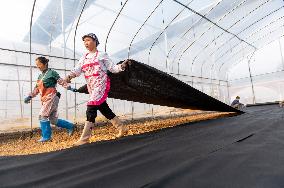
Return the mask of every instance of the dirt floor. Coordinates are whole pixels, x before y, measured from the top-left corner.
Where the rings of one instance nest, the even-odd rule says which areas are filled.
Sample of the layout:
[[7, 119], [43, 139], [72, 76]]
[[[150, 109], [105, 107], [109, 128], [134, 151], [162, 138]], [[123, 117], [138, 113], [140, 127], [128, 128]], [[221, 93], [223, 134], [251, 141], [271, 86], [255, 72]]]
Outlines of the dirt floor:
[[[10, 133], [0, 134], [0, 156], [19, 155], [23, 155], [41, 153], [65, 149], [68, 148], [73, 147], [73, 143], [79, 139], [83, 126], [78, 124], [73, 135], [70, 138], [65, 130], [57, 128], [53, 128], [52, 141], [41, 143], [37, 142], [40, 138], [40, 129], [35, 129], [32, 138], [31, 133], [27, 131]], [[133, 120], [124, 120], [125, 125], [129, 127], [129, 133], [125, 136], [132, 135], [141, 134], [152, 131], [165, 128], [172, 127], [185, 123], [206, 120], [235, 115], [235, 113], [206, 112], [205, 112], [186, 112], [179, 114], [174, 114], [165, 116], [161, 116], [152, 118], [141, 118]], [[116, 129], [107, 122], [101, 122], [94, 130], [90, 142], [96, 142], [98, 141], [115, 139]]]

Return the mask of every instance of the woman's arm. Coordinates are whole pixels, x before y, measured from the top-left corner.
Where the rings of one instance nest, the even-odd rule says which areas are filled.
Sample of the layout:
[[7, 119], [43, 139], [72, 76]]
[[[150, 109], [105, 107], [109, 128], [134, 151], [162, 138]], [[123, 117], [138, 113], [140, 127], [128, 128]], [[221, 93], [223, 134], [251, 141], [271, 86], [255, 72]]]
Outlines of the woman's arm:
[[81, 75], [82, 71], [82, 65], [84, 60], [84, 56], [83, 58], [82, 56], [75, 68], [68, 74], [64, 80], [68, 83], [70, 83], [73, 78], [78, 77]]
[[84, 85], [77, 89], [75, 88], [70, 87], [72, 86], [68, 86], [67, 89], [71, 91], [76, 92], [82, 93], [89, 94], [88, 87], [87, 89], [87, 84]]
[[89, 94], [88, 87], [87, 89], [87, 84], [84, 85], [77, 89], [77, 92], [82, 93]]
[[35, 87], [31, 93], [30, 92], [28, 96], [32, 97], [32, 98], [36, 97], [39, 93], [39, 90], [37, 86], [35, 86]]
[[25, 96], [24, 102], [26, 103], [29, 103], [33, 97], [37, 96], [39, 92], [39, 88], [38, 90], [37, 85], [30, 94], [29, 92], [29, 94], [26, 98]]
[[52, 79], [53, 77], [56, 81], [58, 85], [60, 85], [66, 89], [69, 85], [65, 80], [61, 78], [59, 74], [54, 70], [52, 70]]
[[102, 55], [102, 59], [101, 59], [105, 65], [107, 69], [108, 70], [113, 73], [117, 73], [123, 71], [124, 69], [122, 68], [122, 64], [118, 64], [118, 65], [113, 62], [110, 58], [107, 53], [105, 53]]
[[57, 80], [57, 84], [59, 84], [60, 85], [66, 89], [67, 89], [67, 88], [69, 85], [64, 79], [60, 78], [58, 79]]

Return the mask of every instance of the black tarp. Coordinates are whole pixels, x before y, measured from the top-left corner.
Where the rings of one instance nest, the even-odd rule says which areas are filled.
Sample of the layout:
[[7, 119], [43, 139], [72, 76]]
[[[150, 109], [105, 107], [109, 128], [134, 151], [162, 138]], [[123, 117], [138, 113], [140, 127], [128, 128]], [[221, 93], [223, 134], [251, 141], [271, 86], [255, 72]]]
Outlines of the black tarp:
[[124, 137], [117, 140], [99, 142], [55, 152], [26, 156], [0, 157], [0, 187], [61, 187], [96, 187], [105, 188], [168, 187], [186, 188], [190, 187], [231, 188], [250, 187], [265, 188], [284, 187], [284, 110], [275, 105], [248, 107], [247, 113], [237, 116], [186, 124], [176, 127], [139, 135]]
[[239, 111], [215, 99], [168, 74], [161, 71], [145, 64], [132, 60], [131, 59], [132, 64], [124, 71], [117, 74], [110, 74], [111, 84], [111, 89], [108, 97], [119, 99], [138, 102], [166, 106], [181, 108], [186, 108], [210, 111], [216, 111], [239, 112]]

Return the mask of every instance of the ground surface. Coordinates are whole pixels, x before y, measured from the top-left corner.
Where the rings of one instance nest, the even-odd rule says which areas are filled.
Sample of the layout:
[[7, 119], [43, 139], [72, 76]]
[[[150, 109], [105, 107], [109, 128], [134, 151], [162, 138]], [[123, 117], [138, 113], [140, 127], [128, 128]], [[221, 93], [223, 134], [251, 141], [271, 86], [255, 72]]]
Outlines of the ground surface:
[[[54, 128], [53, 130], [52, 141], [44, 143], [37, 142], [38, 139], [40, 139], [40, 133], [38, 129], [35, 130], [33, 135], [34, 136], [30, 137], [30, 132], [20, 132], [16, 133], [4, 134], [0, 135], [0, 156], [21, 155], [41, 153], [53, 151], [60, 150], [72, 147], [74, 142], [78, 140], [83, 127], [82, 125], [78, 125], [74, 134], [70, 137], [68, 136], [66, 131], [63, 129]], [[140, 134], [166, 128], [175, 126], [186, 123], [199, 121], [203, 120], [214, 119], [221, 117], [233, 115], [235, 113], [228, 113], [206, 112], [184, 110], [180, 113], [169, 115], [165, 115], [153, 118], [142, 118], [134, 120], [124, 120], [125, 124], [129, 127], [129, 133], [125, 136]], [[93, 135], [90, 140], [92, 142], [115, 139], [116, 130], [110, 123], [104, 122], [100, 122], [98, 127], [94, 128]]]

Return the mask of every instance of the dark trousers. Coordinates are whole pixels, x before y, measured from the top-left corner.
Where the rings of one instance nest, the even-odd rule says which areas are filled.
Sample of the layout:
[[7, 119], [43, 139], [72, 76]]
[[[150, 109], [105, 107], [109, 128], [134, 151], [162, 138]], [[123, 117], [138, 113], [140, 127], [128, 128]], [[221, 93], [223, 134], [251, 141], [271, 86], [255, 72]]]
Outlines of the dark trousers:
[[100, 105], [89, 105], [88, 104], [86, 113], [87, 121], [94, 123], [95, 123], [95, 120], [97, 116], [97, 110], [99, 110], [106, 118], [110, 120], [114, 118], [116, 116], [109, 107], [107, 103], [105, 102], [107, 101], [104, 102]]

